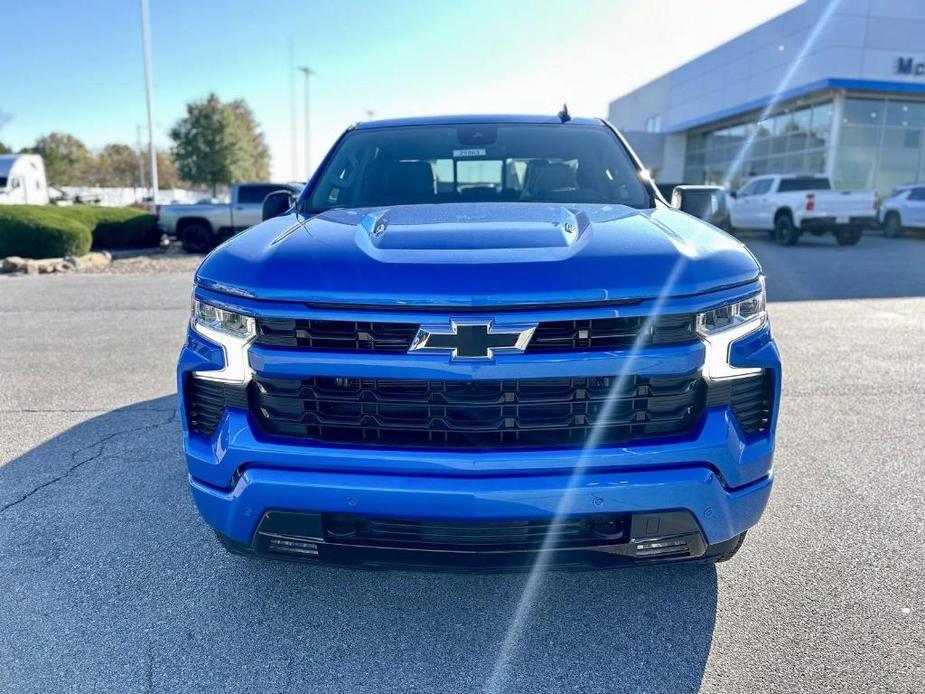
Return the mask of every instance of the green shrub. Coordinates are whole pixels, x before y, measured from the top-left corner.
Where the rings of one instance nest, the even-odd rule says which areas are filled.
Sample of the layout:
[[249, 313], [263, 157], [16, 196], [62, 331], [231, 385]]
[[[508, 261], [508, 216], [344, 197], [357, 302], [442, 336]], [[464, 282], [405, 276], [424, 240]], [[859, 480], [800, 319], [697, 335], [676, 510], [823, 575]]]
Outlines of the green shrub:
[[68, 208], [60, 208], [85, 224], [92, 230], [93, 248], [133, 248], [157, 246], [161, 235], [156, 226], [156, 217], [140, 209], [84, 206], [73, 206]]
[[0, 207], [0, 257], [12, 255], [34, 258], [41, 258], [83, 254], [92, 248], [135, 248], [156, 246], [161, 238], [154, 216], [142, 210], [131, 208], [116, 208], [85, 206], [56, 207], [50, 206], [13, 205]]
[[11, 205], [0, 207], [0, 257], [14, 255], [30, 258], [43, 258], [85, 254], [91, 249], [92, 235], [89, 225], [61, 213], [66, 209], [49, 206]]

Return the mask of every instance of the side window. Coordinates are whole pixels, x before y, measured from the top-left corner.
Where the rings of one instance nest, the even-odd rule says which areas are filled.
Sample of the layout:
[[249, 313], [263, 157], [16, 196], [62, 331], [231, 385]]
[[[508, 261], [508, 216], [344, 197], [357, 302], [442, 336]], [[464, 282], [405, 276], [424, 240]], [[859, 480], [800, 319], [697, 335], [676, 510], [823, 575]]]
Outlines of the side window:
[[262, 204], [267, 195], [283, 187], [269, 185], [242, 186], [239, 190], [238, 204]]
[[908, 197], [908, 200], [913, 201], [925, 201], [925, 187], [919, 187], [921, 188], [916, 188], [911, 191]]
[[755, 181], [751, 181], [738, 190], [737, 195], [739, 197], [746, 197], [753, 194], [756, 183]]
[[754, 195], [759, 195], [766, 194], [770, 189], [773, 183], [773, 179], [764, 179], [756, 182], [755, 187], [752, 193]]

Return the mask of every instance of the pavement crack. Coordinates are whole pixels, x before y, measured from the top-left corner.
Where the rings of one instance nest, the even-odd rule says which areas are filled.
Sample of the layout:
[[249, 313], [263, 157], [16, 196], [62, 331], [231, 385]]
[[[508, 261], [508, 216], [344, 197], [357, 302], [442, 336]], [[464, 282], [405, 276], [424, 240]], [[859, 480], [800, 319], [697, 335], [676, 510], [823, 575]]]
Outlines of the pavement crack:
[[[165, 421], [147, 424], [114, 432], [92, 443], [71, 452], [71, 464], [60, 474], [38, 485], [29, 491], [10, 502], [0, 507], [0, 514], [25, 501], [38, 492], [54, 484], [67, 477], [84, 465], [101, 457], [106, 448], [106, 444], [117, 437], [129, 434], [140, 433], [171, 425], [177, 420], [178, 410], [172, 408], [170, 417]], [[80, 454], [94, 449], [93, 454], [88, 457], [80, 459]]]
[[149, 643], [146, 655], [145, 668], [145, 691], [151, 694], [154, 690], [153, 673], [153, 656], [151, 647]]

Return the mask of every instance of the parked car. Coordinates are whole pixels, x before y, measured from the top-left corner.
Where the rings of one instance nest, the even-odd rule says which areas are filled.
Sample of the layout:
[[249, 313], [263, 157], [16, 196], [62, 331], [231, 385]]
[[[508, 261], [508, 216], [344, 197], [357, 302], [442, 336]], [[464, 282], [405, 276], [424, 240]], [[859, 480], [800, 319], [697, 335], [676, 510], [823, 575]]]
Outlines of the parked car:
[[878, 197], [874, 191], [836, 191], [828, 177], [813, 175], [765, 175], [752, 178], [741, 188], [729, 196], [734, 198], [729, 210], [732, 227], [740, 229], [769, 230], [777, 242], [783, 245], [795, 245], [804, 231], [818, 235], [833, 233], [839, 245], [856, 245], [861, 238], [864, 230], [877, 226]]
[[893, 238], [902, 237], [906, 228], [925, 228], [925, 183], [902, 185], [893, 190], [880, 206], [879, 217], [885, 235]]
[[49, 195], [43, 159], [40, 155], [32, 154], [6, 154], [0, 156], [0, 204], [22, 204], [45, 205], [49, 203]]
[[[231, 552], [319, 562], [506, 567], [536, 560], [602, 566], [663, 561], [722, 561], [734, 555], [769, 500], [780, 387], [780, 360], [765, 311], [764, 279], [755, 257], [736, 239], [687, 213], [686, 187], [674, 190], [681, 211], [667, 205], [624, 140], [607, 122], [559, 115], [421, 118], [356, 124], [341, 137], [293, 208], [285, 192], [267, 197], [268, 220], [221, 245], [196, 271], [191, 320], [178, 364], [179, 400], [192, 493], [201, 515]], [[693, 205], [702, 205], [707, 189], [696, 188]]]
[[182, 241], [184, 249], [192, 253], [203, 253], [209, 251], [222, 240], [261, 221], [263, 200], [271, 193], [282, 190], [286, 190], [298, 194], [302, 187], [289, 183], [252, 182], [235, 184], [230, 189], [230, 203], [215, 203], [188, 205], [184, 204], [158, 206], [156, 211], [161, 231]]

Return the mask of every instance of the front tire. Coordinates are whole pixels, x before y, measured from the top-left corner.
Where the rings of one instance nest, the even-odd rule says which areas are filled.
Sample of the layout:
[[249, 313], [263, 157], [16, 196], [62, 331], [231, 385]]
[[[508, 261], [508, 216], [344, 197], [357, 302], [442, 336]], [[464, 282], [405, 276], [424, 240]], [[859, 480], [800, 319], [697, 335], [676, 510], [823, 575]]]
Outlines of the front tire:
[[778, 245], [791, 246], [796, 244], [800, 235], [800, 231], [794, 225], [792, 217], [789, 214], [785, 213], [777, 216], [774, 223], [773, 236]]
[[845, 246], [852, 246], [857, 244], [861, 239], [863, 232], [861, 228], [846, 228], [836, 230], [835, 235], [838, 245]]
[[210, 227], [204, 223], [198, 222], [192, 222], [183, 227], [180, 233], [183, 247], [186, 252], [194, 254], [200, 254], [207, 253], [215, 247], [215, 237]]
[[884, 223], [884, 236], [891, 238], [899, 238], [903, 236], [904, 232], [899, 214], [895, 212], [890, 212], [886, 217]]

